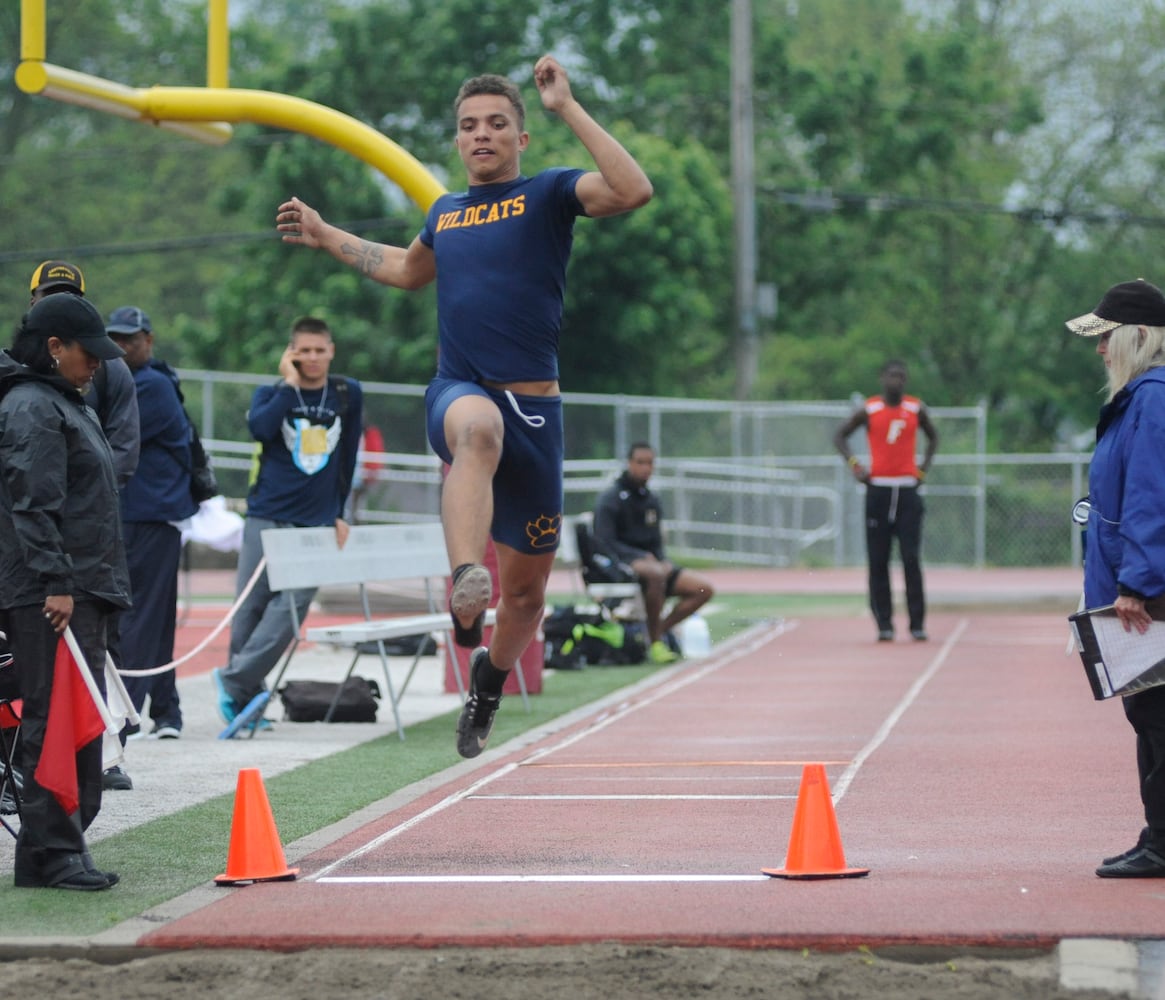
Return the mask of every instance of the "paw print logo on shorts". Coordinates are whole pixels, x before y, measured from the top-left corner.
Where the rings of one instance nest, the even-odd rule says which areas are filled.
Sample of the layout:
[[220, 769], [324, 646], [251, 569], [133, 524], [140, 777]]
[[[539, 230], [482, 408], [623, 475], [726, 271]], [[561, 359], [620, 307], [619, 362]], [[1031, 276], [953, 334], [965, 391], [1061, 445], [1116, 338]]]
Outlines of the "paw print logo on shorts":
[[531, 547], [535, 549], [553, 548], [558, 542], [562, 521], [562, 514], [557, 514], [552, 516], [543, 515], [531, 522], [527, 522], [526, 531]]

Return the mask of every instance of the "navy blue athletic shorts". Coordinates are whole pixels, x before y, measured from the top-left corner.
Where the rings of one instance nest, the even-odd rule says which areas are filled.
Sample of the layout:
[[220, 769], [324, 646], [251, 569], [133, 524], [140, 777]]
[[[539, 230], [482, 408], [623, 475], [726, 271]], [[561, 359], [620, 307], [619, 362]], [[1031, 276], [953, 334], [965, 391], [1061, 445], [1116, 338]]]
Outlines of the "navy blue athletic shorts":
[[427, 430], [430, 446], [447, 463], [453, 462], [444, 434], [444, 419], [449, 406], [460, 397], [474, 395], [490, 399], [498, 407], [503, 419], [504, 433], [501, 459], [493, 480], [494, 509], [491, 532], [494, 540], [525, 554], [541, 554], [557, 550], [562, 522], [564, 445], [561, 398], [511, 394], [474, 383], [439, 377], [433, 379], [426, 391]]

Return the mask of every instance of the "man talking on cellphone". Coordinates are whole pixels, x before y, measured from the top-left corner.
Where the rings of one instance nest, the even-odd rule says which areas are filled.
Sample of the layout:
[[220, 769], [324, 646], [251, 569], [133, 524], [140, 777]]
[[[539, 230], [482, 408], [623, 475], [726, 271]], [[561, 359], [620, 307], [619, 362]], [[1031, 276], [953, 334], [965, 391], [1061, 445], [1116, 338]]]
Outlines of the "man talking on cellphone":
[[[255, 475], [249, 491], [242, 546], [237, 569], [237, 593], [241, 594], [263, 558], [261, 531], [274, 528], [335, 526], [338, 547], [343, 547], [350, 529], [343, 515], [351, 487], [362, 434], [362, 388], [357, 380], [329, 373], [336, 350], [328, 324], [315, 317], [301, 317], [293, 323], [289, 343], [279, 362], [280, 381], [255, 390], [247, 417], [249, 429], [260, 447]], [[233, 618], [228, 664], [212, 671], [220, 714], [229, 726], [255, 696], [265, 691], [265, 679], [294, 637], [289, 603], [294, 602], [298, 621], [303, 621], [316, 590], [271, 591], [265, 570]], [[265, 719], [248, 723], [269, 729]]]

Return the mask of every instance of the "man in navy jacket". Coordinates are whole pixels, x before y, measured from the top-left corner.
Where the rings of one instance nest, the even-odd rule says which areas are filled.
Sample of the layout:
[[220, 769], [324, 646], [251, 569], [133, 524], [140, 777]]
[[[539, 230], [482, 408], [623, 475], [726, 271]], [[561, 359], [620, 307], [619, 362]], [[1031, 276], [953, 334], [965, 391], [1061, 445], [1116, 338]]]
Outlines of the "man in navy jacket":
[[[256, 389], [248, 413], [248, 427], [261, 448], [257, 476], [250, 489], [237, 580], [240, 594], [248, 583], [263, 557], [261, 531], [274, 528], [334, 526], [338, 545], [343, 547], [350, 529], [343, 515], [351, 488], [362, 432], [362, 392], [359, 381], [329, 374], [336, 349], [328, 325], [321, 319], [303, 316], [294, 322], [289, 343], [279, 363], [280, 382]], [[220, 714], [229, 725], [255, 696], [265, 691], [265, 678], [294, 637], [290, 602], [295, 601], [297, 621], [303, 622], [315, 589], [273, 592], [263, 571], [232, 621], [229, 664], [213, 671]]]
[[[154, 334], [149, 316], [137, 306], [123, 306], [113, 311], [106, 326], [107, 333], [125, 352], [125, 360], [133, 374], [140, 422], [140, 447], [137, 468], [120, 493], [121, 517], [134, 606], [121, 615], [117, 650], [120, 669], [137, 672], [168, 664], [173, 661], [182, 522], [198, 510], [191, 493], [191, 430], [175, 373], [165, 363], [153, 357]], [[125, 684], [137, 710], [141, 713], [148, 695], [153, 737], [179, 738], [183, 722], [173, 668], [153, 675], [125, 677]]]

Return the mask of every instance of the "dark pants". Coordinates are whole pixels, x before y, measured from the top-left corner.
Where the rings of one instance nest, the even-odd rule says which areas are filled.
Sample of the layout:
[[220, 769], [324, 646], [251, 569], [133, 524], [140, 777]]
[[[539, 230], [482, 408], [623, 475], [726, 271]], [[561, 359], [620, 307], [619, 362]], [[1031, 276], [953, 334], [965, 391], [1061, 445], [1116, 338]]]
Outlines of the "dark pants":
[[[172, 662], [174, 651], [181, 542], [180, 530], [165, 522], [123, 522], [123, 534], [134, 607], [118, 615], [118, 636], [111, 650], [116, 666], [126, 670], [145, 670]], [[142, 714], [147, 695], [150, 700], [149, 716], [159, 726], [183, 727], [174, 669], [157, 674], [143, 677], [125, 677], [124, 682], [136, 710]]]
[[924, 504], [916, 487], [867, 486], [865, 505], [869, 600], [879, 630], [892, 629], [893, 605], [890, 580], [890, 563], [892, 544], [896, 536], [904, 571], [909, 626], [912, 631], [924, 629], [925, 603], [920, 557]]
[[1146, 823], [1149, 829], [1149, 846], [1165, 854], [1165, 686], [1155, 686], [1122, 698], [1124, 711], [1136, 734], [1136, 751], [1141, 795]]
[[[20, 834], [17, 844], [17, 866], [30, 865], [48, 876], [77, 867], [76, 857], [86, 850], [83, 833], [101, 809], [102, 787], [102, 740], [99, 736], [76, 752], [80, 808], [70, 815], [64, 811], [52, 794], [36, 782], [35, 775], [42, 751], [53, 684], [58, 637], [45, 618], [41, 603], [0, 611], [0, 628], [7, 633], [23, 699], [19, 764], [24, 778]], [[105, 691], [106, 621], [113, 608], [103, 602], [76, 600], [70, 626], [103, 696]]]
[[[315, 588], [296, 590], [272, 591], [264, 569], [249, 595], [238, 608], [232, 623], [228, 663], [221, 676], [224, 689], [240, 709], [265, 688], [265, 678], [276, 666], [295, 636], [291, 615], [293, 601], [298, 622], [303, 622], [316, 592]], [[237, 564], [237, 594], [241, 592], [263, 558], [261, 531], [275, 528], [292, 528], [291, 524], [248, 516], [245, 521], [242, 545]]]

